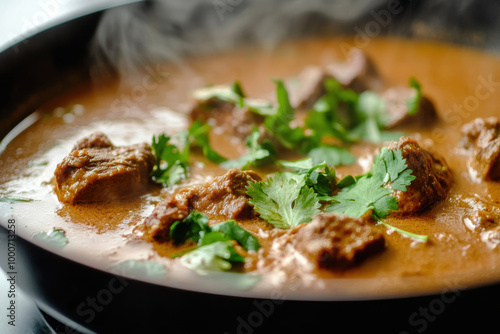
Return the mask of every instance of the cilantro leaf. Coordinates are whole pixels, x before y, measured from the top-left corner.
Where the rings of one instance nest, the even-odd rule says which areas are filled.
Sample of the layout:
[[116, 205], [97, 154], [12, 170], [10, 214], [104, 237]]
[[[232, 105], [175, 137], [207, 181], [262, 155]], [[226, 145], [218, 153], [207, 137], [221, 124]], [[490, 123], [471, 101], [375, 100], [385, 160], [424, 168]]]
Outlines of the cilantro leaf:
[[[319, 164], [307, 171], [305, 177], [305, 184], [313, 189], [315, 193], [321, 196], [327, 196], [331, 195], [332, 190], [332, 186], [335, 186], [336, 180], [336, 176], [335, 169], [330, 169], [324, 162], [323, 164]], [[324, 171], [320, 171], [321, 168], [324, 168]]]
[[232, 269], [232, 264], [244, 262], [244, 258], [236, 252], [232, 241], [217, 241], [198, 248], [184, 255], [180, 259], [181, 263], [187, 267], [201, 273], [208, 271], [219, 270], [226, 271]]
[[356, 161], [356, 157], [350, 153], [348, 149], [336, 146], [320, 146], [313, 149], [307, 154], [312, 160], [315, 165], [323, 161], [325, 161], [327, 165], [331, 166], [348, 165], [353, 165]]
[[202, 150], [205, 157], [211, 161], [220, 164], [227, 160], [213, 149], [210, 144], [208, 133], [212, 127], [199, 121], [194, 121], [186, 133], [184, 132], [178, 135], [184, 142], [184, 147], [181, 151], [176, 145], [169, 143], [171, 138], [162, 134], [157, 138], [153, 135], [152, 145], [152, 149], [156, 159], [156, 164], [152, 173], [152, 177], [155, 182], [168, 186], [173, 185], [186, 178], [188, 173], [189, 165], [190, 148], [193, 144], [197, 144]]
[[[326, 92], [315, 104], [306, 117], [305, 124], [318, 138], [332, 137], [340, 140], [345, 143], [351, 143], [363, 140], [374, 142], [381, 142], [398, 138], [403, 134], [381, 130], [387, 125], [389, 117], [387, 113], [385, 102], [377, 93], [370, 91], [365, 91], [360, 94], [356, 94], [353, 90], [343, 88], [335, 79], [327, 79], [324, 83]], [[418, 84], [415, 80], [411, 80], [410, 86], [417, 88]]]
[[246, 95], [244, 93], [240, 83], [237, 81], [236, 81], [231, 85], [231, 89], [237, 97], [237, 103], [238, 107], [243, 108], [245, 104], [244, 99]]
[[[356, 140], [350, 134], [348, 129], [352, 121], [350, 117], [354, 112], [354, 108], [358, 98], [356, 93], [349, 89], [344, 89], [339, 82], [332, 78], [325, 80], [324, 84], [326, 92], [323, 96], [319, 98], [313, 106], [313, 110], [309, 112], [306, 118], [305, 123], [308, 128], [314, 131], [316, 135], [321, 137], [330, 136], [337, 138], [345, 142], [352, 142]], [[343, 106], [348, 107], [343, 109]]]
[[216, 231], [211, 231], [203, 235], [199, 242], [199, 246], [204, 246], [215, 242], [222, 241], [227, 241], [231, 240], [231, 238], [223, 233]]
[[401, 150], [390, 150], [386, 147], [383, 147], [378, 155], [374, 157], [372, 168], [373, 177], [382, 180], [385, 184], [389, 183], [392, 189], [402, 191], [406, 191], [406, 189], [416, 177], [411, 174], [413, 170], [407, 169], [406, 160], [402, 156]]
[[411, 175], [412, 171], [407, 168], [406, 161], [402, 156], [401, 150], [390, 150], [386, 147], [383, 147], [378, 155], [374, 157], [374, 160], [371, 171], [361, 177], [354, 183], [352, 178], [340, 181], [351, 185], [345, 186], [333, 199], [336, 202], [326, 209], [330, 211], [351, 216], [356, 218], [360, 217], [370, 210], [378, 217], [385, 218], [390, 212], [398, 209], [398, 204], [395, 196], [390, 196], [394, 190], [406, 191], [406, 186], [409, 186], [416, 176]]
[[259, 140], [261, 135], [258, 129], [254, 129], [247, 139], [246, 144], [249, 150], [248, 153], [235, 160], [229, 160], [222, 163], [221, 166], [228, 169], [233, 168], [247, 169], [252, 166], [260, 166], [265, 165], [273, 161], [276, 155], [276, 151], [272, 142], [268, 140], [264, 140], [262, 144], [259, 144]]
[[315, 147], [319, 145], [319, 138], [316, 136], [307, 136], [303, 128], [299, 127], [291, 128], [290, 123], [294, 118], [294, 110], [289, 101], [288, 94], [284, 84], [281, 80], [276, 80], [276, 90], [278, 105], [278, 107], [274, 115], [266, 117], [264, 123], [267, 130], [285, 147], [294, 151], [305, 154]]
[[262, 218], [277, 227], [286, 229], [292, 226], [296, 226], [302, 223], [309, 222], [316, 214], [321, 213], [319, 209], [320, 205], [316, 194], [313, 189], [300, 182], [293, 178], [285, 178], [280, 173], [264, 182], [260, 182], [250, 183], [247, 187], [247, 193], [251, 198], [250, 202], [260, 214]]
[[348, 175], [344, 177], [339, 181], [337, 183], [337, 187], [341, 188], [345, 188], [357, 182], [357, 179], [351, 175]]
[[174, 242], [174, 244], [180, 244], [185, 242], [188, 240], [192, 240], [200, 246], [206, 245], [218, 241], [236, 240], [245, 250], [257, 250], [261, 246], [257, 238], [247, 231], [239, 226], [234, 220], [229, 220], [225, 222], [217, 224], [212, 227], [208, 226], [208, 218], [206, 215], [195, 210], [192, 210], [186, 218], [181, 221], [177, 221], [172, 224], [170, 228], [170, 235]]
[[322, 197], [331, 195], [332, 187], [336, 185], [336, 174], [334, 169], [329, 168], [325, 161], [319, 164], [313, 165], [313, 160], [310, 158], [300, 160], [294, 161], [280, 161], [280, 164], [284, 167], [294, 169], [297, 174], [303, 177], [299, 180], [309, 187], [313, 189], [315, 193]]
[[205, 157], [211, 161], [218, 164], [225, 162], [227, 159], [219, 154], [211, 147], [209, 138], [208, 134], [211, 128], [208, 124], [204, 124], [198, 120], [193, 122], [188, 131], [186, 135], [186, 142], [188, 147], [195, 142], [202, 150]]
[[199, 247], [187, 250], [173, 256], [180, 257], [183, 264], [188, 267], [202, 273], [208, 270], [228, 270], [232, 268], [232, 264], [237, 263], [244, 262], [244, 257], [238, 254], [234, 246], [237, 241], [245, 250], [256, 250], [261, 247], [258, 239], [238, 225], [233, 219], [216, 225], [211, 228], [208, 224], [208, 217], [204, 214], [193, 210], [186, 218], [181, 221], [176, 221], [170, 228], [170, 235], [173, 240], [174, 244], [180, 244], [192, 239]]
[[192, 240], [198, 244], [205, 234], [210, 232], [211, 230], [208, 224], [208, 218], [206, 215], [195, 210], [192, 210], [187, 217], [180, 221], [177, 221], [172, 224], [170, 228], [170, 236], [175, 244], [182, 244], [188, 240]]
[[279, 160], [279, 164], [283, 167], [292, 169], [297, 172], [300, 172], [308, 170], [314, 166], [313, 161], [311, 158], [306, 158], [298, 160], [292, 161]]
[[347, 215], [354, 218], [358, 218], [364, 215], [367, 211], [372, 210], [376, 211], [379, 216], [383, 218], [389, 213], [389, 210], [397, 210], [397, 200], [393, 197], [388, 201], [383, 199], [391, 194], [391, 190], [386, 188], [381, 187], [379, 180], [367, 177], [363, 177], [358, 181], [350, 186], [342, 189], [333, 199], [337, 202], [326, 209], [326, 211]]
[[415, 89], [416, 92], [414, 96], [410, 98], [406, 101], [406, 105], [408, 109], [408, 114], [411, 115], [416, 115], [419, 109], [420, 102], [422, 97], [422, 90], [421, 85], [414, 77], [410, 77], [409, 81], [409, 85], [410, 87]]
[[243, 101], [245, 102], [245, 106], [251, 111], [259, 115], [266, 117], [270, 116], [274, 116], [276, 114], [276, 110], [269, 101], [258, 99], [253, 99], [247, 98]]
[[214, 98], [223, 101], [240, 105], [242, 102], [245, 95], [241, 87], [240, 83], [236, 81], [231, 86], [223, 85], [218, 85], [205, 87], [195, 90], [192, 95], [195, 100], [202, 101], [207, 101]]
[[385, 101], [376, 93], [369, 91], [365, 91], [359, 95], [359, 98], [355, 109], [356, 113], [355, 114], [357, 119], [355, 128], [352, 130], [352, 134], [360, 139], [367, 140], [373, 142], [382, 142], [382, 136], [381, 129], [387, 124], [388, 118], [386, 111]]
[[185, 153], [180, 151], [177, 146], [173, 144], [169, 144], [170, 138], [161, 133], [157, 139], [153, 134], [152, 145], [152, 149], [156, 159], [156, 164], [152, 173], [152, 177], [155, 182], [168, 186], [176, 184], [181, 180], [187, 177], [189, 163]]
[[245, 250], [250, 251], [254, 251], [258, 250], [261, 246], [257, 238], [247, 231], [239, 226], [234, 220], [230, 220], [225, 222], [217, 224], [212, 227], [212, 231], [220, 232], [229, 238], [229, 240], [234, 240], [238, 242]]
[[427, 242], [428, 236], [414, 234], [394, 227], [382, 221], [381, 218], [385, 218], [390, 212], [398, 210], [398, 203], [395, 197], [391, 196], [393, 190], [406, 191], [407, 188], [415, 178], [412, 174], [412, 170], [408, 168], [406, 161], [402, 156], [401, 150], [390, 150], [386, 147], [383, 147], [378, 155], [374, 157], [374, 160], [371, 171], [359, 177], [354, 177], [350, 175], [343, 178], [336, 186], [343, 189], [335, 196], [329, 197], [328, 200], [335, 202], [324, 210], [328, 212], [335, 212], [339, 214], [344, 214], [356, 218], [360, 217], [370, 210], [372, 210], [371, 216], [380, 223], [387, 227], [395, 230], [402, 235], [412, 238], [413, 240]]
[[325, 111], [321, 111], [314, 109], [308, 113], [305, 121], [306, 127], [314, 131], [315, 134], [321, 138], [329, 136], [340, 139], [344, 142], [353, 142], [354, 140], [350, 135], [348, 130], [340, 123], [335, 120], [331, 112]]

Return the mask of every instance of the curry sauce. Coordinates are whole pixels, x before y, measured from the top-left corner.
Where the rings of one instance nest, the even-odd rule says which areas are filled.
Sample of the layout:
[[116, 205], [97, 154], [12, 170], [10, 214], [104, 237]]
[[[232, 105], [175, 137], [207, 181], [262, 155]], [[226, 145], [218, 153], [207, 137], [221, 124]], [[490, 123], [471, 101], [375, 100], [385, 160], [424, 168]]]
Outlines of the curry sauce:
[[[174, 272], [184, 270], [170, 257], [188, 248], [148, 242], [144, 239], [141, 225], [161, 200], [180, 188], [205, 182], [225, 173], [225, 169], [209, 161], [199, 152], [192, 152], [190, 177], [169, 189], [151, 185], [144, 193], [117, 201], [77, 204], [60, 203], [54, 191], [54, 170], [78, 140], [95, 131], [103, 131], [116, 146], [151, 143], [151, 136], [162, 133], [172, 136], [188, 128], [191, 91], [210, 84], [227, 84], [239, 79], [249, 96], [273, 100], [274, 90], [273, 78], [292, 78], [308, 65], [325, 65], [345, 58], [341, 45], [353, 42], [348, 38], [341, 39], [323, 38], [290, 42], [271, 50], [249, 47], [223, 53], [196, 56], [179, 65], [159, 64], [125, 82], [117, 81], [107, 85], [84, 84], [40, 107], [25, 123], [25, 128], [8, 142], [4, 140], [0, 163], [0, 207], [3, 225], [10, 218], [17, 219], [20, 237], [31, 239], [35, 234], [57, 229], [64, 230], [68, 244], [55, 252], [105, 271], [124, 261], [153, 261], [164, 265], [167, 273], [166, 284], [183, 282]], [[500, 103], [500, 60], [493, 55], [462, 47], [433, 42], [383, 38], [373, 40], [362, 50], [370, 56], [383, 78], [391, 85], [406, 85], [409, 77], [417, 77], [425, 94], [435, 105], [439, 120], [433, 128], [412, 124], [397, 129], [443, 157], [450, 167], [454, 182], [445, 200], [420, 213], [407, 216], [390, 215], [384, 220], [393, 226], [415, 233], [429, 235], [428, 243], [416, 242], [380, 225], [376, 226], [385, 236], [386, 249], [349, 270], [334, 271], [322, 269], [315, 270], [293, 250], [280, 259], [273, 258], [272, 251], [262, 257], [251, 253], [244, 268], [253, 274], [264, 276], [256, 289], [284, 287], [297, 291], [297, 286], [290, 288], [291, 281], [307, 288], [299, 293], [312, 298], [332, 298], [333, 293], [342, 298], [388, 295], [396, 293], [417, 294], [452, 286], [467, 287], [500, 280], [500, 238], [489, 235], [492, 227], [478, 226], [471, 223], [478, 212], [486, 211], [500, 224], [500, 181], [480, 181], [471, 174], [468, 159], [458, 145], [462, 125], [478, 117], [500, 116], [497, 107]], [[361, 174], [369, 168], [375, 151], [384, 144], [360, 142], [349, 147], [357, 159], [355, 165], [336, 167], [338, 177]], [[247, 150], [236, 138], [212, 131], [210, 139], [213, 147], [222, 157], [237, 158]], [[240, 225], [256, 236], [265, 248], [272, 250], [274, 239], [283, 233], [271, 226], [246, 220]], [[275, 171], [274, 167], [252, 168], [262, 176]], [[194, 282], [202, 283], [204, 278], [195, 275]]]

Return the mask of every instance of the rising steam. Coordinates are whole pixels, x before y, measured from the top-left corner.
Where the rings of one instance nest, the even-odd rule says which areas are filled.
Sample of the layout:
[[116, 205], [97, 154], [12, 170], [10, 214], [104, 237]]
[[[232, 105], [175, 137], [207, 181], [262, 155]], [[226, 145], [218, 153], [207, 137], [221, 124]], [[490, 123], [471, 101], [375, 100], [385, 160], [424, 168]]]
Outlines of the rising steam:
[[[446, 1], [348, 0], [344, 1], [312, 0], [157, 0], [120, 7], [107, 11], [103, 16], [95, 36], [93, 49], [97, 72], [125, 74], [147, 64], [163, 61], [181, 63], [186, 55], [232, 48], [241, 43], [256, 43], [270, 49], [284, 39], [311, 33], [330, 33], [355, 34], [354, 27], [361, 27], [371, 20], [376, 20], [375, 13], [398, 4], [401, 8], [401, 14], [393, 15], [390, 22], [381, 33], [410, 35], [420, 34], [414, 31], [414, 22], [424, 22], [431, 27], [425, 34], [440, 31], [452, 31], [456, 36], [437, 36], [449, 40], [458, 39], [463, 42], [460, 28], [472, 29], [490, 24], [498, 26], [498, 21], [494, 14], [498, 12], [498, 5], [470, 0]], [[496, 11], [487, 10], [492, 6], [496, 7]], [[457, 25], [457, 31], [449, 28]]]

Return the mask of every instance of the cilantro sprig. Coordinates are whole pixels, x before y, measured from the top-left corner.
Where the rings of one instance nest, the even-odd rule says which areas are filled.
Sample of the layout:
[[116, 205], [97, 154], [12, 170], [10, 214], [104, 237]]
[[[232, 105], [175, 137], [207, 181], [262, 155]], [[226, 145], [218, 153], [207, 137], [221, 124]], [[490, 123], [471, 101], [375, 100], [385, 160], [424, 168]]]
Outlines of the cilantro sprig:
[[355, 182], [342, 189], [333, 199], [336, 203], [331, 206], [329, 210], [337, 213], [344, 214], [357, 218], [363, 216], [368, 210], [373, 210], [373, 214], [380, 218], [384, 218], [388, 215], [390, 211], [396, 211], [398, 207], [398, 203], [395, 197], [391, 195], [394, 190], [406, 191], [406, 187], [410, 185], [415, 178], [412, 174], [412, 169], [407, 169], [406, 160], [403, 158], [400, 150], [390, 150], [386, 147], [383, 147], [380, 153], [375, 157], [371, 171], [357, 179], [353, 179]]
[[248, 148], [248, 153], [239, 157], [238, 159], [230, 160], [222, 163], [221, 166], [228, 169], [233, 168], [247, 169], [251, 167], [261, 166], [266, 165], [274, 161], [276, 155], [276, 151], [274, 145], [270, 140], [266, 139], [259, 143], [261, 136], [261, 132], [257, 129], [253, 129], [252, 133], [250, 134], [246, 140], [246, 145]]
[[326, 93], [316, 101], [311, 111], [308, 112], [305, 122], [306, 126], [310, 129], [317, 135], [321, 137], [331, 137], [336, 138], [346, 143], [353, 143], [357, 139], [349, 133], [349, 129], [353, 123], [352, 116], [355, 112], [355, 108], [358, 101], [358, 95], [353, 91], [349, 89], [344, 89], [339, 82], [334, 79], [329, 78], [324, 81], [324, 86]]
[[225, 162], [228, 159], [222, 156], [213, 149], [210, 143], [209, 136], [209, 132], [212, 127], [198, 120], [193, 122], [189, 129], [187, 133], [184, 134], [187, 148], [193, 145], [196, 145], [200, 147], [205, 157], [211, 161], [218, 164]]
[[335, 169], [329, 167], [325, 161], [315, 165], [314, 166], [313, 159], [309, 158], [305, 159], [296, 161], [280, 161], [280, 164], [284, 167], [294, 170], [300, 178], [298, 180], [314, 190], [315, 193], [319, 196], [317, 200], [322, 200], [331, 195], [332, 189], [336, 184], [336, 174]]
[[383, 147], [380, 153], [375, 157], [371, 171], [357, 178], [353, 177], [345, 178], [338, 183], [343, 182], [346, 186], [335, 196], [331, 197], [333, 204], [326, 208], [326, 212], [333, 212], [358, 218], [370, 211], [373, 218], [384, 225], [397, 231], [401, 234], [418, 241], [427, 241], [427, 236], [414, 234], [394, 227], [382, 221], [390, 212], [398, 210], [398, 204], [397, 199], [393, 196], [393, 191], [397, 190], [404, 192], [415, 178], [412, 174], [412, 170], [408, 168], [400, 150], [390, 150], [386, 147]]
[[[196, 90], [192, 95], [200, 101], [206, 101], [214, 98], [231, 103], [241, 108], [246, 108], [264, 117], [264, 124], [266, 131], [284, 147], [297, 153], [311, 156], [316, 162], [324, 160], [331, 166], [346, 165], [355, 163], [355, 158], [344, 145], [364, 140], [376, 143], [399, 138], [403, 133], [384, 130], [389, 118], [385, 102], [380, 95], [371, 91], [365, 91], [359, 94], [349, 89], [344, 88], [339, 82], [332, 78], [324, 80], [324, 85], [326, 93], [318, 99], [305, 118], [305, 127], [291, 125], [295, 118], [295, 111], [290, 103], [288, 93], [282, 80], [275, 80], [277, 105], [274, 109], [270, 103], [247, 98], [240, 83], [236, 81], [230, 86], [212, 86]], [[227, 168], [239, 167], [244, 169], [273, 161], [268, 157], [273, 157], [276, 153], [270, 141], [259, 144], [259, 134], [255, 131], [247, 138], [246, 142], [249, 152], [237, 159], [229, 160], [221, 156], [211, 148], [208, 139], [209, 126], [198, 121], [193, 123], [190, 133], [191, 143], [197, 143], [201, 148], [208, 159]], [[418, 105], [422, 96], [421, 84], [413, 77], [409, 81], [409, 85], [417, 91], [415, 97], [407, 101], [409, 113], [413, 115], [418, 111]], [[341, 142], [344, 146], [326, 144], [330, 138]]]
[[401, 137], [401, 133], [383, 131], [388, 121], [388, 116], [385, 103], [379, 94], [371, 91], [365, 91], [359, 94], [349, 89], [343, 88], [334, 78], [328, 78], [324, 83], [326, 93], [314, 104], [313, 108], [308, 114], [306, 118], [306, 127], [322, 138], [329, 137], [339, 140], [344, 143], [352, 143], [364, 140], [376, 143]]
[[152, 177], [155, 182], [168, 186], [174, 185], [187, 176], [189, 165], [189, 152], [187, 146], [182, 151], [175, 145], [170, 143], [171, 137], [168, 137], [161, 133], [157, 139], [153, 134], [152, 145], [152, 149], [156, 159], [156, 164], [152, 173]]
[[182, 150], [176, 145], [171, 142], [175, 138], [160, 134], [157, 139], [153, 134], [152, 143], [152, 151], [156, 158], [156, 162], [151, 175], [154, 181], [165, 186], [171, 186], [188, 177], [189, 169], [190, 149], [194, 146], [200, 147], [205, 157], [209, 160], [217, 164], [224, 163], [227, 159], [216, 152], [212, 147], [210, 143], [209, 136], [210, 126], [199, 121], [195, 121], [188, 130], [177, 135], [175, 139], [184, 143]]
[[187, 217], [182, 220], [176, 221], [171, 225], [170, 230], [170, 236], [175, 244], [178, 245], [184, 243], [188, 240], [192, 240], [198, 244], [205, 234], [210, 232], [211, 230], [208, 224], [208, 218], [206, 215], [195, 210], [192, 210]]
[[[342, 137], [345, 133], [345, 129], [333, 120], [327, 117], [327, 113], [316, 113], [312, 110], [306, 120], [306, 126], [309, 126], [309, 130], [314, 130], [309, 134], [306, 129], [300, 126], [292, 127], [291, 124], [295, 117], [295, 111], [290, 103], [288, 93], [285, 86], [281, 80], [275, 80], [276, 86], [276, 96], [278, 104], [277, 108], [271, 113], [268, 111], [259, 113], [265, 117], [264, 123], [266, 130], [279, 142], [286, 148], [298, 153], [308, 155], [317, 161], [328, 160], [329, 166], [346, 165], [354, 163], [355, 157], [345, 148], [322, 143], [323, 139], [330, 135]], [[317, 157], [324, 154], [326, 156], [322, 159]], [[349, 99], [346, 95], [344, 98]], [[347, 141], [347, 137], [343, 138]]]
[[206, 270], [230, 270], [233, 264], [244, 262], [244, 257], [239, 254], [234, 247], [236, 242], [247, 251], [257, 251], [261, 246], [257, 238], [247, 231], [239, 226], [234, 220], [229, 220], [225, 222], [217, 224], [211, 227], [208, 224], [208, 216], [193, 209], [187, 217], [172, 224], [170, 228], [170, 235], [174, 243], [178, 245], [190, 240], [194, 241], [198, 246], [179, 255], [183, 264], [192, 269], [202, 272]]
[[203, 274], [207, 271], [226, 271], [232, 269], [233, 264], [241, 263], [244, 262], [244, 258], [236, 252], [232, 241], [217, 241], [198, 248], [186, 254], [181, 257], [181, 263], [191, 269], [195, 270], [199, 273]]
[[313, 148], [319, 146], [319, 136], [307, 135], [302, 127], [291, 127], [290, 123], [294, 120], [295, 112], [289, 101], [288, 93], [283, 82], [280, 80], [275, 80], [276, 86], [276, 91], [278, 106], [274, 114], [265, 118], [264, 124], [267, 130], [285, 147], [299, 153], [306, 154]]

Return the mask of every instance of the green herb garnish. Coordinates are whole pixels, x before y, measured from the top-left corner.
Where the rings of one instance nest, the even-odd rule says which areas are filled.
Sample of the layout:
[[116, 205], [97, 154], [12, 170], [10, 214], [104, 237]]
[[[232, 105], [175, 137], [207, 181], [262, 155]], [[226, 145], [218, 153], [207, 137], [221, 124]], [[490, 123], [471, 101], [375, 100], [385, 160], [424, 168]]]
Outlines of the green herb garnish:
[[409, 81], [409, 85], [410, 87], [415, 89], [416, 93], [415, 96], [412, 97], [407, 100], [406, 103], [408, 110], [408, 114], [411, 115], [415, 115], [418, 113], [420, 102], [422, 98], [422, 90], [421, 85], [414, 77], [410, 77]]
[[182, 220], [174, 222], [170, 228], [170, 235], [174, 242], [174, 244], [181, 244], [191, 239], [199, 245], [205, 245], [215, 238], [219, 241], [234, 240], [238, 242], [245, 250], [257, 250], [260, 246], [257, 238], [247, 231], [239, 226], [234, 220], [229, 220], [225, 222], [217, 224], [212, 227], [208, 226], [208, 218], [206, 215], [195, 210], [192, 210], [188, 216]]
[[324, 162], [314, 165], [311, 157], [296, 161], [280, 161], [280, 164], [284, 167], [293, 169], [302, 179], [299, 178], [298, 180], [314, 190], [314, 191], [318, 196], [320, 201], [325, 196], [330, 196], [332, 189], [336, 183], [336, 176], [335, 169], [329, 167], [326, 162]]
[[261, 247], [257, 238], [247, 231], [242, 228], [233, 220], [217, 224], [212, 227], [208, 226], [208, 217], [204, 214], [193, 210], [186, 218], [181, 221], [176, 221], [170, 228], [170, 235], [175, 244], [180, 244], [185, 242], [191, 240], [197, 243], [198, 247], [183, 252], [174, 257], [181, 257], [181, 262], [190, 268], [198, 271], [211, 270], [228, 270], [232, 268], [232, 263], [244, 262], [244, 257], [238, 254], [234, 246], [235, 241], [247, 251], [255, 251]]
[[189, 167], [190, 149], [194, 144], [201, 148], [204, 155], [208, 160], [219, 164], [225, 162], [227, 159], [219, 154], [211, 147], [208, 133], [212, 127], [199, 121], [195, 121], [186, 132], [180, 133], [177, 137], [184, 141], [184, 146], [182, 150], [177, 146], [170, 143], [171, 137], [168, 137], [163, 134], [159, 135], [158, 140], [154, 135], [152, 141], [152, 146], [153, 152], [156, 158], [156, 164], [152, 173], [153, 180], [158, 183], [168, 186], [173, 185], [186, 178], [188, 173]]
[[272, 142], [266, 139], [260, 144], [259, 142], [261, 135], [258, 129], [254, 129], [251, 133], [246, 140], [246, 145], [248, 148], [248, 153], [235, 160], [229, 160], [221, 164], [221, 166], [228, 169], [233, 168], [247, 169], [251, 167], [260, 166], [268, 164], [274, 161], [276, 155], [276, 151]]
[[388, 115], [386, 109], [385, 101], [375, 92], [367, 91], [357, 94], [352, 90], [343, 88], [335, 79], [328, 79], [324, 82], [326, 93], [314, 105], [312, 110], [308, 113], [306, 120], [306, 126], [322, 139], [330, 137], [337, 139], [345, 143], [351, 143], [364, 140], [376, 143], [399, 138], [401, 134], [387, 131], [383, 131], [388, 121]]
[[266, 128], [270, 133], [274, 137], [285, 147], [299, 153], [306, 154], [313, 148], [319, 146], [319, 138], [316, 136], [312, 136], [306, 135], [304, 129], [300, 127], [291, 128], [290, 123], [294, 118], [294, 110], [289, 101], [288, 93], [282, 81], [280, 80], [276, 80], [276, 96], [277, 94], [278, 107], [273, 115], [266, 117], [264, 123]]
[[353, 91], [349, 89], [345, 89], [334, 79], [329, 78], [324, 83], [326, 94], [320, 97], [315, 103], [312, 110], [308, 113], [305, 121], [306, 127], [314, 131], [316, 135], [322, 138], [329, 137], [340, 139], [342, 142], [349, 143], [356, 141], [356, 138], [349, 133], [349, 129], [353, 121], [352, 117], [355, 113], [355, 109], [358, 99], [358, 95]]
[[425, 243], [429, 240], [427, 235], [421, 235], [409, 232], [395, 227], [383, 221], [378, 217], [374, 216], [374, 219], [379, 223], [390, 229], [394, 230], [400, 234], [416, 241], [422, 242]]
[[196, 90], [192, 94], [195, 99], [199, 101], [207, 101], [211, 99], [215, 98], [219, 100], [235, 104], [236, 105], [243, 106], [243, 99], [246, 98], [240, 83], [236, 81], [232, 85], [228, 86], [224, 85], [220, 85], [204, 87]]
[[189, 164], [189, 154], [188, 147], [185, 147], [183, 151], [180, 151], [176, 145], [168, 143], [172, 137], [168, 137], [163, 134], [160, 134], [157, 140], [153, 134], [152, 145], [153, 152], [156, 158], [156, 165], [152, 173], [153, 180], [158, 183], [168, 186], [174, 185], [183, 179], [187, 177], [187, 175]]
[[219, 154], [211, 147], [209, 137], [209, 132], [211, 128], [208, 124], [204, 124], [198, 120], [193, 122], [188, 131], [186, 138], [187, 148], [194, 144], [198, 145], [202, 150], [205, 157], [211, 161], [218, 164], [225, 162], [227, 159]]
[[314, 190], [305, 184], [305, 181], [299, 181], [294, 178], [287, 178], [278, 173], [273, 177], [268, 178], [266, 181], [262, 182], [249, 183], [247, 187], [247, 194], [251, 197], [250, 202], [263, 219], [267, 221], [276, 227], [285, 229], [302, 223], [309, 222], [315, 215], [320, 213], [319, 209], [320, 205], [319, 200]]
[[[412, 174], [412, 170], [407, 168], [406, 159], [403, 158], [400, 150], [390, 150], [385, 146], [375, 158], [371, 171], [357, 178], [351, 177], [342, 179], [339, 183], [343, 183], [343, 189], [335, 196], [330, 199], [335, 203], [325, 209], [328, 212], [334, 212], [340, 214], [344, 214], [356, 218], [360, 217], [372, 210], [372, 217], [379, 222], [391, 212], [398, 210], [398, 203], [395, 197], [391, 196], [394, 190], [405, 191], [415, 178]], [[419, 236], [393, 227], [385, 223], [384, 225], [389, 226], [404, 235], [418, 241], [427, 240], [427, 236]]]
[[201, 247], [197, 248], [181, 257], [181, 263], [187, 267], [203, 274], [206, 271], [226, 271], [231, 269], [233, 264], [244, 262], [244, 258], [236, 252], [232, 241], [216, 241], [216, 242], [205, 245]]
[[308, 156], [311, 158], [313, 163], [317, 164], [323, 161], [329, 166], [333, 167], [343, 165], [353, 165], [356, 161], [356, 157], [352, 154], [351, 154], [347, 148], [336, 146], [328, 146], [324, 145], [315, 148], [308, 152]]
[[195, 210], [194, 210], [189, 213], [189, 215], [181, 221], [177, 221], [172, 224], [170, 228], [170, 235], [173, 240], [174, 244], [182, 244], [188, 240], [192, 240], [197, 243], [202, 239], [205, 234], [210, 232], [211, 230], [208, 224], [208, 218], [206, 215]]
[[368, 173], [361, 177], [354, 183], [342, 189], [337, 195], [333, 197], [336, 202], [326, 210], [341, 214], [345, 214], [356, 218], [360, 217], [370, 210], [378, 217], [384, 218], [392, 211], [397, 210], [398, 206], [397, 199], [392, 195], [392, 189], [397, 190], [406, 191], [406, 186], [410, 185], [415, 176], [411, 175], [412, 171], [406, 167], [406, 159], [403, 159], [400, 150], [388, 150], [385, 146], [379, 154], [375, 157], [371, 172]]
[[382, 142], [382, 137], [381, 130], [384, 128], [388, 120], [388, 115], [386, 112], [386, 108], [385, 101], [376, 93], [369, 91], [365, 91], [359, 95], [358, 101], [355, 109], [356, 113], [356, 125], [351, 131], [351, 135], [357, 138], [373, 142]]
[[254, 251], [258, 250], [261, 246], [257, 238], [247, 231], [239, 226], [234, 220], [230, 220], [225, 222], [217, 224], [212, 227], [212, 231], [220, 232], [222, 234], [226, 236], [231, 240], [235, 240], [247, 251]]

